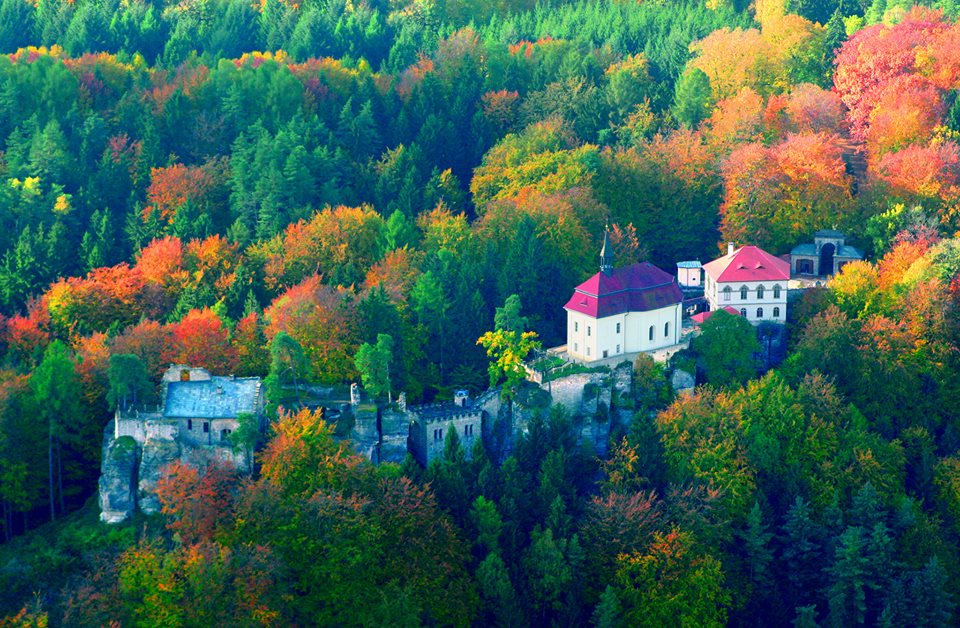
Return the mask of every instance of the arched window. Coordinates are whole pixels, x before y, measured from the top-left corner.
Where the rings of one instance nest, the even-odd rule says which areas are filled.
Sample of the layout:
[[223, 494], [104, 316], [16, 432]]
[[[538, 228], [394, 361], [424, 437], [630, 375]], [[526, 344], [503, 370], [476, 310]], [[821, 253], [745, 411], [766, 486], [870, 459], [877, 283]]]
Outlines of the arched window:
[[731, 299], [731, 294], [732, 290], [730, 286], [726, 286], [723, 290], [724, 296], [724, 301], [730, 301]]
[[654, 326], [650, 326], [649, 329], [648, 334], [648, 338], [651, 342], [654, 338]]
[[776, 299], [780, 299], [781, 289], [779, 285], [775, 285], [773, 288], [773, 298]]
[[743, 318], [747, 318], [747, 312], [746, 308], [741, 308], [740, 310], [740, 314]]
[[746, 300], [747, 298], [748, 293], [748, 289], [745, 285], [740, 288], [740, 299], [742, 300]]
[[773, 317], [775, 318], [779, 318], [780, 316], [780, 308], [778, 307], [774, 307], [773, 310]]
[[664, 337], [669, 337], [669, 332], [670, 324], [671, 323], [667, 322], [664, 325]]
[[757, 287], [757, 299], [762, 299], [764, 296], [764, 286], [761, 285]]
[[763, 308], [757, 308], [757, 312], [756, 315], [758, 319], [763, 317]]

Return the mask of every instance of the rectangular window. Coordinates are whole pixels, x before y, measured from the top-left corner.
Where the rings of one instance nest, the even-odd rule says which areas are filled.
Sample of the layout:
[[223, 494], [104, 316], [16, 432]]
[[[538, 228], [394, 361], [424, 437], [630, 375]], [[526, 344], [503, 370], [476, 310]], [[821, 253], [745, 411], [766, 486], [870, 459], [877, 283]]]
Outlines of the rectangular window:
[[575, 353], [578, 352], [578, 344], [576, 343], [574, 343], [574, 351]]
[[187, 429], [191, 431], [192, 431], [192, 419], [188, 419], [187, 422]]
[[589, 358], [590, 354], [590, 349], [589, 345], [586, 349], [586, 354]]
[[210, 425], [209, 422], [204, 422], [203, 425], [203, 432], [205, 433], [209, 433], [210, 429]]
[[618, 322], [616, 325], [616, 332], [618, 335], [621, 331], [621, 323]]
[[620, 344], [616, 345], [616, 354], [619, 354], [620, 352]]
[[574, 332], [577, 332], [578, 330], [578, 322], [575, 321], [574, 324]]
[[588, 337], [591, 336], [591, 327], [589, 326], [587, 326], [587, 335]]

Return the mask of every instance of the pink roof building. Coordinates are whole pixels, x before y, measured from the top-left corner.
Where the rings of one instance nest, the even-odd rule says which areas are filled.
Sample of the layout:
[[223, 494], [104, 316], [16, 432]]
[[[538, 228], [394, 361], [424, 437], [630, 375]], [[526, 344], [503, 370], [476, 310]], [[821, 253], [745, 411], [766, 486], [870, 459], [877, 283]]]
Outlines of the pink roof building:
[[755, 246], [744, 246], [736, 250], [733, 244], [729, 244], [727, 254], [704, 265], [705, 281], [705, 295], [712, 311], [722, 308], [732, 308], [753, 323], [763, 321], [786, 322], [787, 291], [790, 274], [790, 263]]
[[677, 343], [681, 324], [682, 291], [673, 276], [647, 262], [641, 262], [613, 269], [608, 237], [605, 235], [599, 272], [576, 287], [574, 293], [565, 306], [568, 314], [567, 352], [574, 358], [588, 362], [629, 353], [657, 350]]

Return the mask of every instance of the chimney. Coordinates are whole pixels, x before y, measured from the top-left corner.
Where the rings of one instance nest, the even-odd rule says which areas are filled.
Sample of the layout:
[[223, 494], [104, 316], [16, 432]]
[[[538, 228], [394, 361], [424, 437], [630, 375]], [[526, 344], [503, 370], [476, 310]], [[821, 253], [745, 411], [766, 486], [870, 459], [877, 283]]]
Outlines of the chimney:
[[732, 242], [728, 242], [727, 247], [727, 255], [732, 255], [734, 252], [735, 248], [735, 244]]

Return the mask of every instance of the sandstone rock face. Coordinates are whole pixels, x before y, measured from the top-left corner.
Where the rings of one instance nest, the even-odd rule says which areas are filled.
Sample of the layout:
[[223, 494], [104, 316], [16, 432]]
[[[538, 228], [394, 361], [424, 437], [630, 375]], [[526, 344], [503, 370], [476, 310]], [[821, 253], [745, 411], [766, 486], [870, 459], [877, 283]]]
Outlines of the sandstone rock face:
[[694, 375], [682, 370], [678, 369], [675, 370], [671, 379], [672, 386], [675, 392], [679, 394], [688, 394], [692, 392], [695, 386], [696, 382]]
[[128, 436], [113, 440], [112, 430], [108, 429], [104, 440], [101, 473], [99, 481], [99, 499], [101, 511], [100, 520], [106, 523], [118, 523], [128, 518], [136, 508], [136, 482], [139, 453], [139, 447], [133, 438]]
[[157, 513], [161, 507], [155, 492], [155, 486], [162, 476], [161, 471], [167, 465], [180, 459], [181, 455], [180, 447], [177, 442], [170, 440], [148, 439], [143, 446], [138, 478], [138, 500], [141, 511], [147, 514]]

